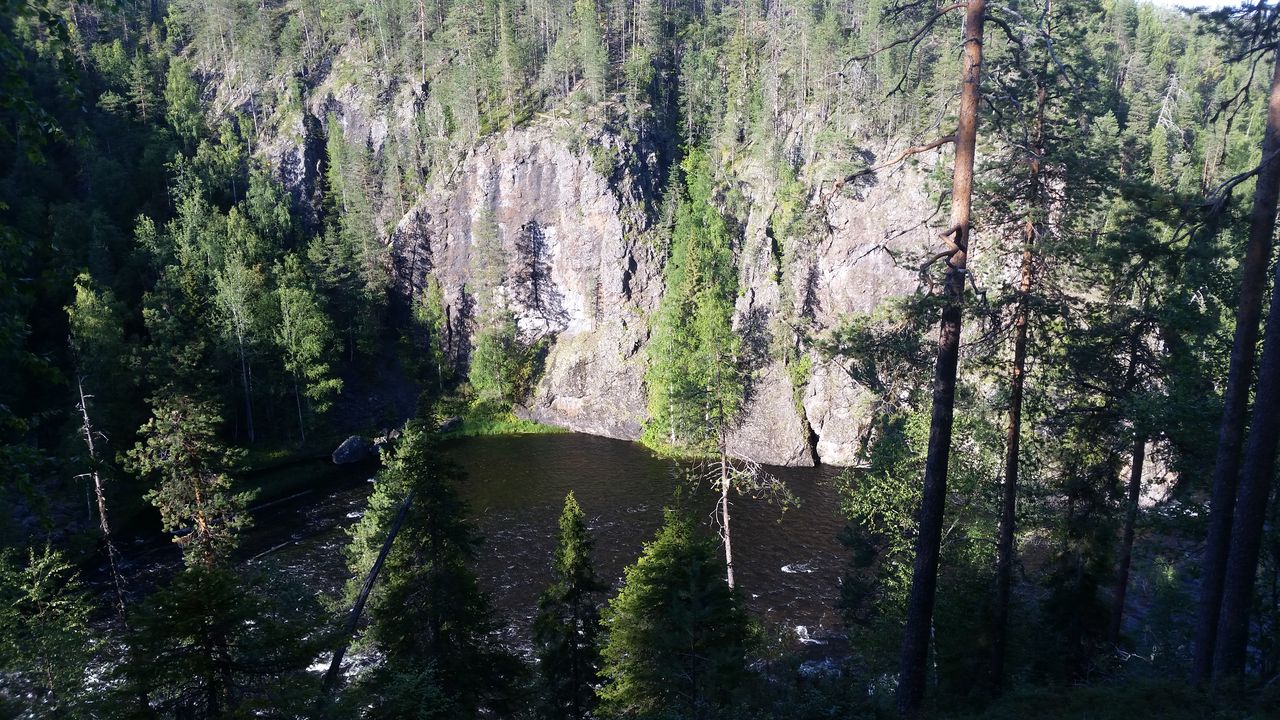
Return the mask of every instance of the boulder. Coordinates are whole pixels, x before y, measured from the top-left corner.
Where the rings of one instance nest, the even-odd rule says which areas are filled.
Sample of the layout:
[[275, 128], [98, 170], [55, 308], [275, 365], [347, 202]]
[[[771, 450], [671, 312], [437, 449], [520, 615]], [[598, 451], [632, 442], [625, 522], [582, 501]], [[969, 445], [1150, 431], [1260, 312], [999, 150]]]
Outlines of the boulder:
[[461, 417], [453, 416], [444, 420], [440, 425], [437, 431], [442, 434], [455, 431], [461, 428], [463, 421]]
[[332, 462], [337, 465], [354, 464], [369, 459], [374, 450], [374, 443], [364, 437], [353, 435], [341, 443], [333, 452], [331, 456]]

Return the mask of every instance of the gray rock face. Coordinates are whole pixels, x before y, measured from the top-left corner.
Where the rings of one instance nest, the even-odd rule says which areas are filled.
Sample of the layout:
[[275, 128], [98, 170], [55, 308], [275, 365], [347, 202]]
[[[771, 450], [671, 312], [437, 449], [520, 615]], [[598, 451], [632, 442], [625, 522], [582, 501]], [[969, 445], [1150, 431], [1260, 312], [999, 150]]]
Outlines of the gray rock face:
[[[587, 147], [603, 147], [634, 165], [654, 162], [638, 156], [613, 135], [582, 136], [582, 127], [555, 122], [529, 129], [507, 132], [479, 146], [467, 157], [451, 183], [421, 200], [402, 220], [393, 236], [399, 285], [405, 292], [418, 292], [430, 272], [441, 284], [447, 322], [446, 350], [462, 362], [486, 300], [475, 292], [482, 258], [478, 248], [482, 217], [491, 213], [506, 262], [501, 290], [523, 333], [531, 338], [553, 333], [556, 339], [547, 357], [543, 379], [529, 403], [528, 414], [539, 421], [585, 432], [624, 439], [638, 439], [645, 413], [643, 347], [648, 335], [648, 316], [656, 307], [661, 293], [661, 268], [646, 241], [648, 235], [641, 191], [633, 180], [640, 172], [622, 173], [613, 183], [598, 171]], [[537, 307], [525, 301], [518, 278], [530, 262], [545, 262], [549, 281]], [[530, 233], [538, 233], [542, 258], [529, 257]], [[580, 149], [570, 149], [570, 138], [578, 138]]]
[[[643, 378], [650, 319], [662, 295], [662, 263], [645, 208], [656, 192], [644, 179], [657, 176], [654, 154], [609, 132], [560, 119], [551, 119], [492, 137], [471, 150], [450, 179], [423, 196], [398, 224], [392, 237], [398, 288], [410, 296], [421, 291], [429, 274], [440, 282], [446, 308], [446, 351], [463, 365], [485, 301], [476, 291], [483, 260], [477, 236], [489, 218], [496, 227], [505, 261], [501, 291], [526, 337], [554, 336], [543, 376], [526, 409], [530, 418], [578, 431], [624, 439], [639, 438], [647, 414]], [[926, 220], [933, 208], [924, 191], [923, 171], [904, 167], [830, 200], [824, 212], [828, 228], [788, 251], [789, 266], [780, 281], [769, 219], [776, 201], [766, 173], [747, 162], [737, 171], [749, 210], [736, 248], [741, 274], [735, 322], [754, 361], [747, 406], [729, 441], [733, 453], [770, 465], [854, 464], [865, 439], [870, 404], [866, 389], [856, 385], [836, 361], [824, 361], [809, 349], [813, 370], [802, 387], [794, 387], [787, 367], [777, 356], [781, 317], [805, 317], [816, 334], [835, 326], [844, 314], [869, 312], [887, 297], [913, 292], [917, 281], [914, 271], [901, 267], [894, 255], [921, 253], [933, 239]], [[529, 233], [536, 233], [548, 276], [546, 299], [534, 306], [523, 300], [518, 276], [528, 264]], [[614, 165], [596, 168], [602, 158]]]
[[369, 439], [359, 436], [351, 436], [344, 441], [331, 453], [331, 459], [334, 464], [339, 465], [359, 463], [370, 458], [374, 450], [374, 443]]

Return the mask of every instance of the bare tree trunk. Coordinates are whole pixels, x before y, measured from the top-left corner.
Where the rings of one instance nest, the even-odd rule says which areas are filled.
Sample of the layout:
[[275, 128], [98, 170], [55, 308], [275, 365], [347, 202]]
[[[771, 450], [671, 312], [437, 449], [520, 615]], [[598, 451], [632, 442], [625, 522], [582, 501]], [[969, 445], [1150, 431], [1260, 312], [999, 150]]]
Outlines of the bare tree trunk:
[[303, 444], [307, 443], [306, 442], [305, 427], [300, 399], [300, 393], [296, 376], [294, 380], [295, 401], [301, 438]]
[[100, 527], [108, 557], [110, 570], [116, 595], [117, 615], [121, 622], [127, 626], [126, 617], [126, 606], [122, 579], [118, 569], [117, 550], [112, 539], [108, 518], [106, 500], [100, 473], [97, 468], [96, 446], [94, 440], [95, 435], [87, 409], [87, 397], [84, 392], [82, 379], [77, 376], [77, 388], [79, 396], [79, 407], [82, 417], [82, 432], [87, 448], [92, 469], [90, 473], [94, 487]]
[[1245, 451], [1232, 527], [1231, 543], [1226, 563], [1213, 669], [1215, 679], [1242, 675], [1245, 669], [1250, 619], [1258, 561], [1273, 476], [1275, 471], [1277, 446], [1280, 439], [1280, 264], [1277, 264], [1266, 324], [1251, 426]]
[[1007, 647], [1007, 627], [1011, 592], [1016, 524], [1016, 503], [1019, 474], [1020, 442], [1029, 320], [1029, 296], [1033, 282], [1034, 260], [1033, 246], [1042, 229], [1036, 214], [1040, 211], [1043, 146], [1043, 125], [1047, 94], [1042, 83], [1037, 89], [1037, 113], [1032, 148], [1034, 155], [1031, 161], [1028, 216], [1023, 227], [1023, 246], [1017, 304], [1014, 322], [1014, 344], [1010, 372], [1010, 391], [997, 544], [996, 580], [994, 618], [991, 630], [992, 644], [991, 684], [998, 693], [1003, 684], [1005, 658]]
[[1210, 506], [1210, 523], [1202, 565], [1203, 569], [1192, 668], [1192, 681], [1205, 683], [1214, 673], [1214, 656], [1221, 610], [1224, 578], [1231, 538], [1247, 406], [1258, 337], [1261, 308], [1280, 192], [1280, 118], [1280, 62], [1276, 62], [1270, 88], [1267, 123], [1262, 146], [1263, 165], [1256, 181], [1249, 239], [1243, 266], [1234, 337], [1221, 419]]
[[240, 361], [242, 373], [242, 383], [244, 391], [244, 400], [246, 416], [246, 422], [248, 437], [250, 444], [255, 443], [255, 435], [251, 397], [250, 377], [248, 364], [244, 349], [243, 339], [238, 337], [238, 345]]
[[720, 442], [720, 469], [721, 473], [720, 486], [721, 497], [720, 501], [722, 532], [726, 565], [726, 575], [727, 583], [730, 589], [734, 588], [735, 584], [731, 543], [729, 498], [731, 486], [727, 453], [725, 447], [725, 441], [722, 432]]
[[955, 140], [956, 153], [953, 180], [950, 234], [955, 246], [944, 283], [945, 304], [941, 317], [932, 401], [932, 413], [911, 589], [908, 599], [897, 698], [897, 709], [902, 716], [913, 717], [919, 715], [925, 692], [928, 655], [935, 597], [953, 420], [953, 412], [969, 234], [985, 14], [985, 0], [969, 0], [965, 13], [963, 55], [964, 59], [959, 116]]
[[1118, 643], [1121, 631], [1130, 570], [1141, 484], [1145, 461], [1146, 437], [1138, 432], [1135, 437], [1131, 460], [1131, 471], [1127, 489], [1126, 510], [1121, 551], [1117, 569], [1111, 620], [1109, 631], [1109, 640], [1113, 645]]

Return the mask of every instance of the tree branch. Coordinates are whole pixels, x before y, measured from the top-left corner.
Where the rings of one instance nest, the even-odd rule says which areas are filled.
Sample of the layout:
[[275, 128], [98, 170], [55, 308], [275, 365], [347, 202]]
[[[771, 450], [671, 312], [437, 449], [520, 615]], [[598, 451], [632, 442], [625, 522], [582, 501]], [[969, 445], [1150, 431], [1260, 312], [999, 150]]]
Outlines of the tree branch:
[[888, 44], [861, 56], [855, 56], [846, 62], [865, 62], [881, 53], [902, 45], [916, 41], [929, 31], [936, 22], [949, 12], [967, 7], [968, 2], [959, 2], [936, 11], [912, 34], [898, 39]]
[[839, 180], [835, 181], [831, 190], [822, 200], [823, 206], [846, 184], [864, 176], [872, 174], [882, 169], [898, 164], [911, 156], [932, 150], [949, 143], [954, 142], [954, 134], [944, 136], [926, 144], [910, 147], [892, 160], [860, 170]]

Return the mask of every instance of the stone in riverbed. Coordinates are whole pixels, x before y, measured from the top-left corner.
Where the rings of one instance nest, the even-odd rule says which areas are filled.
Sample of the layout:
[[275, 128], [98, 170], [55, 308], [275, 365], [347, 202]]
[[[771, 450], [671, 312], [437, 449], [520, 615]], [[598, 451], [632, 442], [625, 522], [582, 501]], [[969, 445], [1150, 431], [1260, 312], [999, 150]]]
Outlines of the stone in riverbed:
[[332, 462], [337, 465], [352, 464], [366, 460], [370, 457], [374, 449], [373, 442], [360, 436], [353, 435], [345, 440], [331, 455]]

